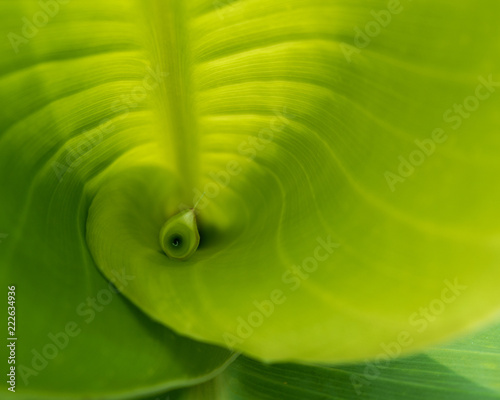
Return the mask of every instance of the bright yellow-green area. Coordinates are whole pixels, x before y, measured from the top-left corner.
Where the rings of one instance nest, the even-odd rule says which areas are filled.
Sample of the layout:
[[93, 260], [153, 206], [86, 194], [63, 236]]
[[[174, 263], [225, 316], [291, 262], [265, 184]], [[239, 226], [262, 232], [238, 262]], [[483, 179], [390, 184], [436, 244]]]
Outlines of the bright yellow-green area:
[[[499, 197], [500, 106], [499, 5], [496, 1], [363, 1], [359, 0], [219, 1], [73, 1], [63, 5], [33, 37], [13, 43], [10, 31], [21, 37], [25, 19], [32, 22], [42, 8], [37, 1], [3, 1], [0, 5], [0, 80], [0, 176], [1, 190], [0, 229], [9, 235], [0, 245], [1, 281], [16, 283], [28, 291], [20, 302], [31, 308], [32, 347], [43, 346], [48, 332], [75, 318], [75, 307], [121, 271], [133, 277], [122, 293], [145, 313], [139, 312], [120, 297], [103, 311], [122, 322], [112, 325], [121, 339], [141, 341], [139, 332], [148, 316], [179, 334], [203, 342], [230, 347], [263, 361], [340, 362], [376, 357], [385, 344], [401, 340], [404, 354], [438, 343], [490, 321], [500, 308], [500, 218]], [[171, 260], [163, 253], [158, 237], [162, 225], [176, 213], [193, 205], [205, 194], [196, 211], [201, 239], [199, 250], [186, 261]], [[207, 363], [193, 371], [184, 354], [171, 362], [189, 369], [164, 379], [152, 372], [152, 381], [176, 380], [179, 376], [198, 377], [220, 367], [230, 355], [210, 346], [201, 346]], [[48, 309], [57, 314], [57, 326], [45, 316]], [[90, 342], [72, 348], [76, 359]]]

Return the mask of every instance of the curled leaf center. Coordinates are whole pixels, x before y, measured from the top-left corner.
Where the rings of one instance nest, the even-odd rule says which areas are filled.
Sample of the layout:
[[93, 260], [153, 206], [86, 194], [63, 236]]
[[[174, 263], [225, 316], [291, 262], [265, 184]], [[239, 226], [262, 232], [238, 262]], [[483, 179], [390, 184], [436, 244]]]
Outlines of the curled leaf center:
[[167, 220], [161, 229], [159, 237], [161, 246], [165, 254], [170, 258], [176, 260], [186, 260], [194, 254], [198, 247], [200, 239], [195, 214], [194, 209], [187, 209], [173, 216]]

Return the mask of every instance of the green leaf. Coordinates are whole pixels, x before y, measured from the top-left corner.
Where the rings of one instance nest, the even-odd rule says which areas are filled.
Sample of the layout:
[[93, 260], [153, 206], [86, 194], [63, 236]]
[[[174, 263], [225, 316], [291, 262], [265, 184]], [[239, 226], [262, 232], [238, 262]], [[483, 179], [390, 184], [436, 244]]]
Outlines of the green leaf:
[[[132, 90], [147, 74], [149, 64], [137, 46], [136, 8], [130, 2], [112, 1], [75, 1], [63, 6], [44, 28], [15, 54], [9, 43], [2, 39], [0, 43], [0, 89], [2, 104], [0, 111], [0, 175], [1, 197], [0, 220], [0, 282], [6, 303], [7, 286], [15, 285], [16, 329], [15, 365], [16, 371], [16, 397], [20, 399], [130, 398], [202, 382], [214, 376], [233, 359], [230, 351], [198, 342], [178, 335], [163, 325], [153, 321], [120, 294], [138, 278], [116, 265], [108, 279], [104, 278], [92, 259], [85, 238], [88, 211], [108, 169], [120, 162], [120, 157], [144, 142], [143, 137], [129, 141], [138, 122], [143, 123], [149, 118], [146, 111], [136, 109], [124, 118], [123, 106], [113, 115], [110, 104]], [[24, 18], [35, 18], [41, 9], [37, 1], [3, 1], [0, 5], [1, 37], [5, 39], [9, 31], [21, 33]], [[106, 117], [114, 118], [105, 131], [99, 131], [100, 121]], [[9, 351], [3, 338], [2, 360], [8, 360]], [[7, 389], [4, 382], [2, 398]]]
[[[398, 339], [400, 331], [411, 337], [402, 351], [414, 351], [485, 323], [499, 310], [499, 196], [498, 177], [500, 78], [497, 46], [500, 34], [496, 19], [500, 6], [497, 2], [454, 2], [450, 0], [389, 3], [382, 1], [297, 0], [284, 2], [249, 0], [228, 3], [215, 10], [211, 1], [145, 2], [144, 11], [154, 13], [143, 27], [151, 58], [163, 66], [170, 75], [152, 96], [151, 117], [128, 135], [111, 135], [102, 151], [111, 151], [122, 142], [138, 148], [121, 157], [122, 166], [106, 172], [109, 178], [99, 186], [87, 220], [87, 240], [97, 263], [106, 276], [118, 265], [138, 277], [124, 293], [149, 315], [181, 333], [203, 341], [225, 345], [262, 360], [334, 362], [363, 359], [377, 354], [381, 344]], [[166, 220], [196, 203], [205, 192], [197, 213], [201, 240], [198, 251], [187, 261], [168, 260], [158, 241], [158, 233]], [[355, 46], [357, 28], [373, 33], [369, 44], [346, 59], [346, 45]], [[392, 19], [376, 36], [372, 30], [382, 15]], [[145, 136], [151, 145], [145, 149], [134, 142]]]
[[[376, 356], [382, 345], [405, 337], [404, 353], [421, 348], [488, 321], [499, 310], [499, 189], [495, 183], [499, 173], [498, 50], [497, 2], [434, 0], [404, 3], [366, 47], [346, 58], [346, 49], [352, 50], [357, 27], [367, 30], [388, 6], [386, 1], [292, 0], [287, 2], [254, 0], [220, 3], [209, 1], [74, 1], [61, 5], [45, 24], [40, 22], [41, 5], [36, 0], [2, 2], [0, 56], [0, 179], [2, 190], [1, 231], [9, 235], [0, 246], [2, 282], [19, 287], [19, 330], [27, 340], [18, 353], [20, 363], [31, 363], [31, 350], [45, 347], [48, 333], [60, 332], [77, 317], [77, 306], [107, 288], [107, 281], [96, 272], [94, 261], [109, 281], [118, 273], [136, 277], [121, 291], [149, 316], [181, 334], [207, 342], [229, 346], [263, 360], [344, 361]], [[227, 362], [231, 353], [174, 335], [116, 295], [100, 316], [31, 382], [24, 395], [78, 392], [105, 396], [187, 384], [207, 377]], [[200, 248], [188, 261], [169, 260], [162, 250], [157, 235], [167, 219], [198, 201], [204, 191], [206, 195], [199, 207]], [[28, 37], [13, 43], [11, 32]], [[454, 104], [465, 104], [468, 110], [454, 111]], [[76, 374], [67, 372], [69, 365], [78, 367]]]
[[383, 362], [369, 361], [355, 365], [321, 366], [310, 366], [294, 364], [283, 364], [267, 365], [245, 357], [241, 357], [215, 379], [201, 385], [168, 393], [168, 400], [193, 400], [202, 399], [225, 400], [272, 400], [276, 399], [289, 400], [344, 400], [355, 399], [388, 400], [392, 399], [405, 400], [430, 399], [448, 400], [479, 400], [500, 398], [500, 389], [498, 377], [500, 373], [500, 326], [498, 325], [458, 341], [415, 355], [403, 358], [392, 358], [389, 354], [385, 354], [387, 358]]
[[425, 352], [429, 357], [457, 374], [462, 376], [477, 386], [481, 386], [490, 390], [500, 397], [500, 381], [498, 378], [500, 374], [500, 326], [497, 325], [484, 330], [476, 334], [439, 347]]

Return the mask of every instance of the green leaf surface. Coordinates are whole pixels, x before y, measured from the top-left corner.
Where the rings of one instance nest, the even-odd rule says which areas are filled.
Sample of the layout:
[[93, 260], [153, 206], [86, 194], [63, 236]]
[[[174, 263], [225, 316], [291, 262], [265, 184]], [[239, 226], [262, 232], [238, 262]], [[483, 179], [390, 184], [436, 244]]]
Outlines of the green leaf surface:
[[[498, 163], [500, 114], [498, 41], [500, 34], [496, 18], [500, 8], [497, 2], [453, 2], [448, 0], [405, 2], [390, 12], [386, 1], [303, 1], [272, 2], [245, 0], [214, 7], [212, 1], [149, 2], [146, 11], [154, 14], [144, 27], [151, 57], [170, 73], [153, 97], [147, 121], [139, 118], [133, 133], [110, 136], [102, 152], [145, 138], [152, 147], [136, 147], [121, 157], [121, 166], [108, 171], [109, 183], [100, 185], [89, 212], [87, 239], [95, 260], [106, 276], [118, 265], [139, 278], [124, 293], [153, 318], [192, 338], [228, 346], [260, 359], [278, 361], [348, 361], [376, 355], [381, 343], [396, 339], [400, 332], [409, 332], [413, 340], [403, 351], [419, 349], [485, 322], [499, 310], [500, 298], [497, 283], [500, 273], [499, 209]], [[166, 258], [158, 242], [158, 233], [167, 219], [197, 202], [204, 192], [198, 211], [201, 241], [198, 251], [184, 263]], [[364, 48], [354, 48], [357, 28], [370, 30], [383, 9], [392, 19]]]
[[354, 365], [322, 366], [311, 366], [292, 364], [266, 365], [245, 357], [241, 357], [215, 379], [201, 385], [171, 392], [155, 400], [196, 400], [200, 399], [223, 400], [300, 400], [304, 399], [313, 400], [388, 400], [392, 399], [405, 400], [431, 399], [436, 400], [467, 400], [500, 399], [499, 379], [500, 373], [500, 326], [497, 325], [465, 338], [423, 353], [402, 358], [393, 358], [386, 353], [387, 358], [379, 363], [371, 361]]
[[[25, 21], [38, 21], [41, 5], [36, 1], [2, 1], [0, 49], [0, 179], [1, 189], [0, 232], [10, 235], [0, 244], [1, 282], [18, 286], [19, 330], [27, 340], [17, 353], [21, 363], [31, 363], [32, 351], [48, 344], [47, 334], [63, 331], [68, 321], [81, 320], [77, 307], [109, 286], [94, 265], [111, 281], [119, 274], [133, 277], [121, 292], [150, 317], [178, 333], [206, 342], [229, 346], [262, 360], [342, 361], [377, 356], [381, 346], [407, 331], [412, 340], [402, 351], [406, 352], [434, 343], [489, 320], [500, 308], [499, 231], [499, 126], [498, 2], [446, 1], [401, 2], [401, 12], [390, 12], [391, 20], [364, 48], [353, 48], [357, 28], [366, 29], [389, 4], [384, 1], [296, 0], [286, 1], [243, 0], [234, 2], [190, 1], [72, 1], [60, 7], [28, 40], [13, 46], [11, 32], [22, 35]], [[24, 395], [81, 392], [89, 395], [144, 391], [205, 379], [229, 360], [230, 352], [184, 339], [145, 317], [118, 295], [53, 361], [31, 381]], [[158, 233], [167, 219], [196, 202], [206, 192], [197, 212], [201, 239], [199, 250], [187, 261], [170, 260], [161, 250]], [[401, 159], [420, 160], [417, 167], [400, 166]], [[475, 111], [453, 111], [454, 103]], [[78, 367], [77, 373], [65, 373], [69, 365]]]
[[[114, 135], [105, 135], [96, 129], [105, 116], [112, 118], [110, 104], [142, 81], [148, 65], [138, 46], [139, 37], [135, 12], [130, 3], [118, 1], [77, 1], [61, 6], [56, 16], [16, 54], [5, 39], [8, 32], [20, 32], [23, 25], [22, 18], [33, 18], [41, 9], [37, 1], [16, 1], [0, 2], [0, 91], [1, 95], [0, 122], [0, 231], [3, 235], [0, 245], [0, 276], [3, 304], [7, 312], [7, 284], [16, 286], [16, 392], [13, 396], [20, 399], [125, 399], [201, 382], [215, 375], [231, 361], [231, 351], [191, 340], [152, 320], [120, 294], [137, 278], [116, 265], [108, 281], [95, 265], [85, 239], [88, 210], [108, 168], [118, 162], [121, 156], [143, 142], [142, 137], [129, 141], [138, 122], [143, 123], [147, 118], [144, 111], [130, 112], [126, 120], [116, 117]], [[7, 360], [9, 350], [3, 338], [2, 360]], [[11, 395], [3, 383], [0, 398]]]

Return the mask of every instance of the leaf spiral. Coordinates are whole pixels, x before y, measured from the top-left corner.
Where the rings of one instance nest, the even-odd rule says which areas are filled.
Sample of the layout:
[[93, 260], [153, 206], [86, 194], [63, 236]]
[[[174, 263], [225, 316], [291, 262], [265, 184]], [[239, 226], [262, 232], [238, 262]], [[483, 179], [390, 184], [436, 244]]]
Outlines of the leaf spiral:
[[200, 240], [194, 209], [187, 209], [175, 215], [166, 221], [160, 231], [160, 243], [163, 250], [168, 257], [175, 260], [185, 260], [189, 258], [194, 254], [198, 247]]

